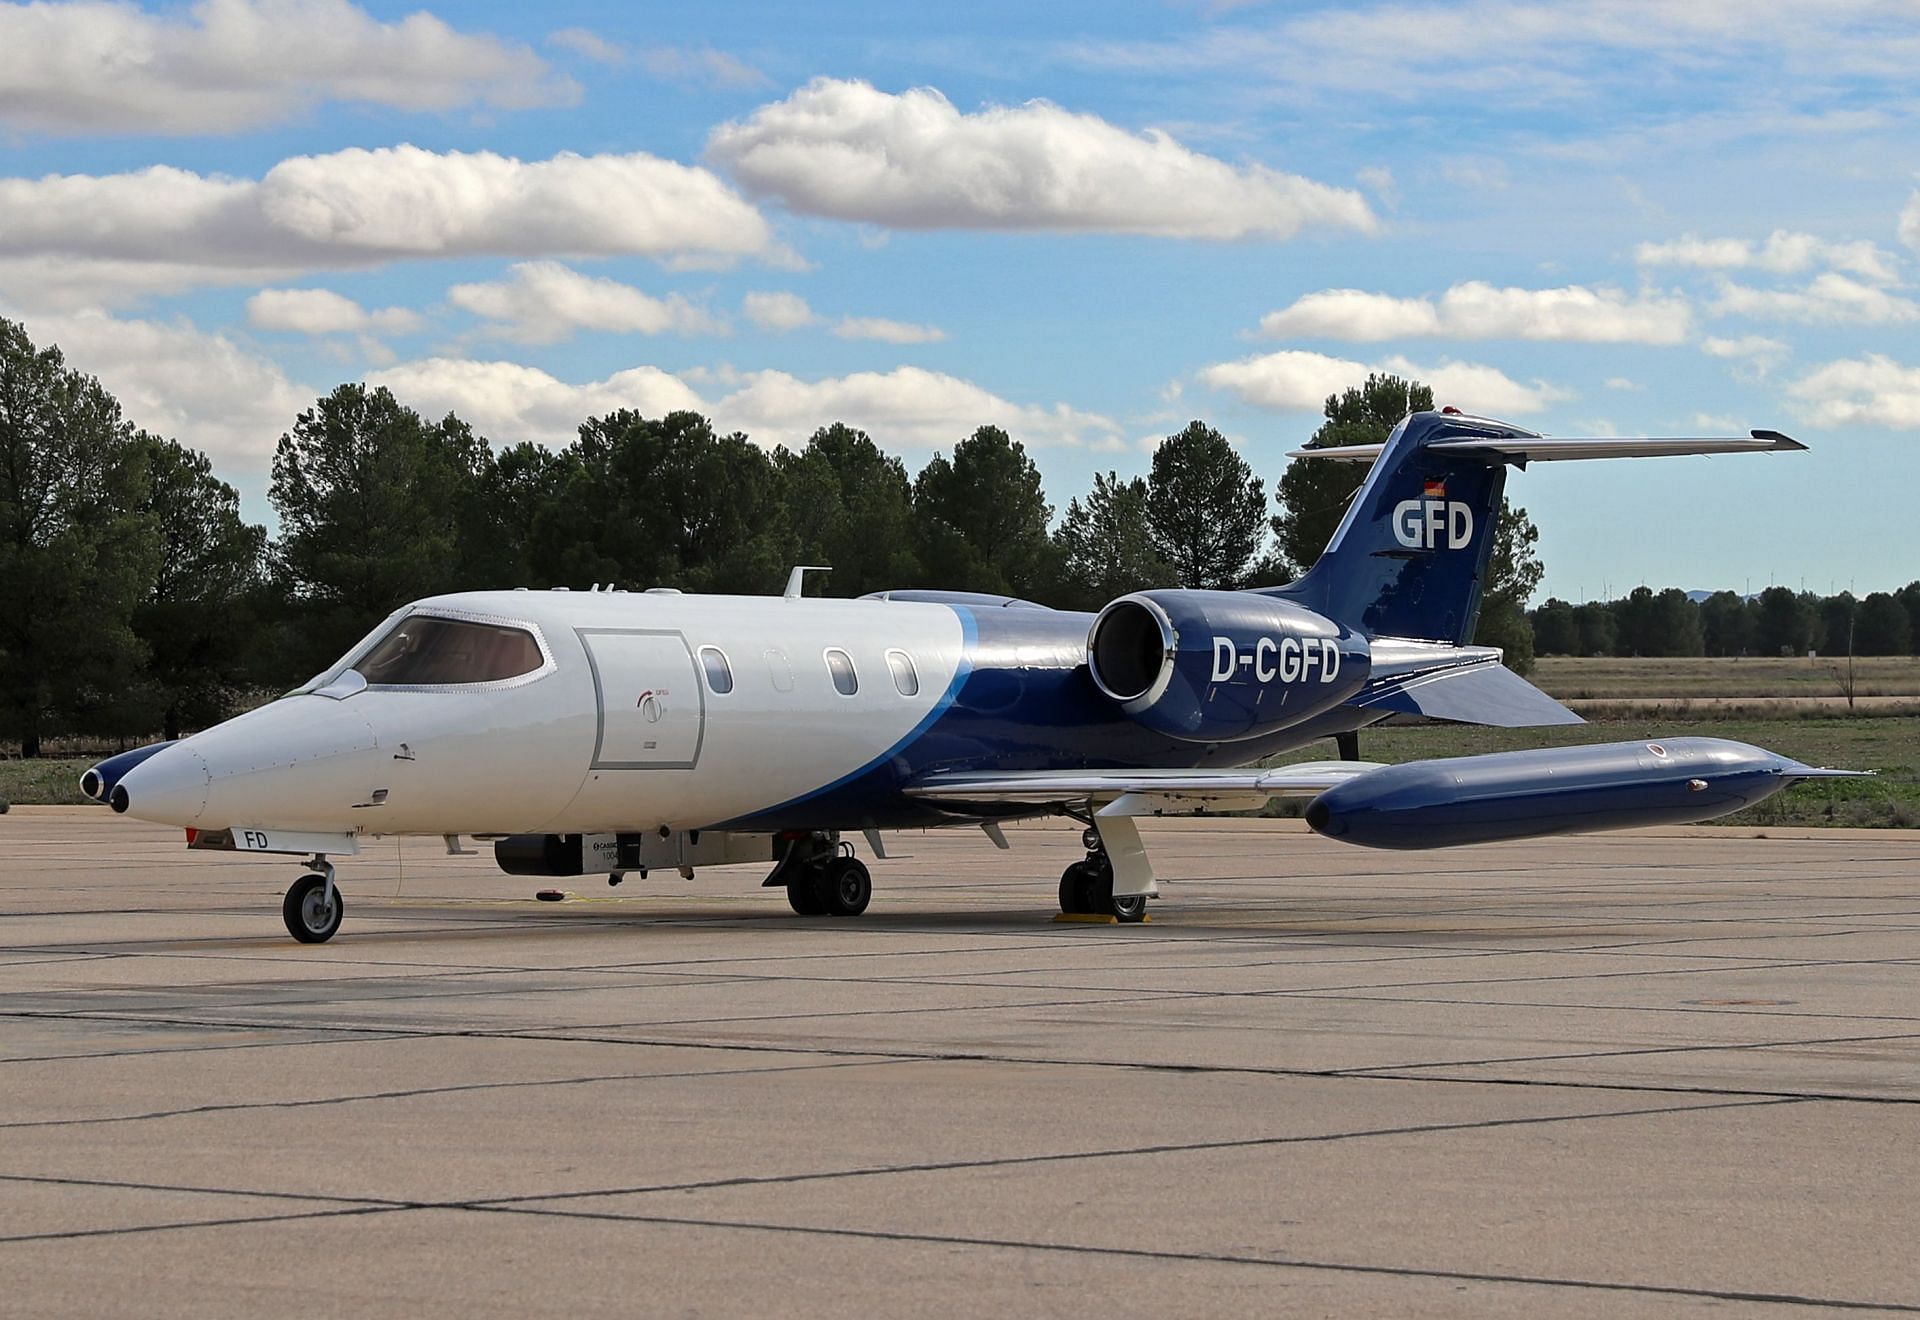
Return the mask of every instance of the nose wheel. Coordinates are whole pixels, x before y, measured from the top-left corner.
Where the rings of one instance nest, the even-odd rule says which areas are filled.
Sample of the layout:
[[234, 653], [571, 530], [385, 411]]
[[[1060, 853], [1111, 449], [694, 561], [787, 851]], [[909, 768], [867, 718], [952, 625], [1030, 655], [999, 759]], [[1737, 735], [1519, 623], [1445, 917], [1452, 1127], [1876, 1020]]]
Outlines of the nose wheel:
[[295, 939], [303, 943], [324, 943], [336, 933], [343, 917], [344, 902], [335, 884], [335, 868], [323, 858], [317, 858], [311, 864], [319, 869], [305, 875], [290, 885], [283, 899], [282, 912], [286, 928]]

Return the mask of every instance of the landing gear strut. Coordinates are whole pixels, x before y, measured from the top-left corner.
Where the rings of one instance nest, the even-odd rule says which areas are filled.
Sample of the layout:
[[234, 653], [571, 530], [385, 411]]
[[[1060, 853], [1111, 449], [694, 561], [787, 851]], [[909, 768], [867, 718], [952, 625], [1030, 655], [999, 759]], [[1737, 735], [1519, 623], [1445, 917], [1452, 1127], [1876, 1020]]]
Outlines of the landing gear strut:
[[1067, 867], [1060, 880], [1059, 900], [1062, 913], [1070, 915], [1110, 915], [1123, 923], [1137, 923], [1145, 919], [1147, 898], [1144, 894], [1116, 897], [1113, 891], [1113, 869], [1111, 861], [1096, 829], [1088, 827], [1083, 834], [1083, 844], [1088, 852], [1086, 858]]
[[310, 872], [289, 886], [283, 900], [283, 919], [290, 934], [301, 943], [324, 943], [339, 930], [344, 910], [344, 903], [335, 883], [335, 867], [322, 855], [317, 855], [307, 863]]
[[867, 909], [873, 892], [869, 869], [854, 855], [852, 845], [823, 834], [791, 840], [787, 854], [769, 880], [769, 884], [784, 884], [792, 911], [802, 916], [858, 916]]

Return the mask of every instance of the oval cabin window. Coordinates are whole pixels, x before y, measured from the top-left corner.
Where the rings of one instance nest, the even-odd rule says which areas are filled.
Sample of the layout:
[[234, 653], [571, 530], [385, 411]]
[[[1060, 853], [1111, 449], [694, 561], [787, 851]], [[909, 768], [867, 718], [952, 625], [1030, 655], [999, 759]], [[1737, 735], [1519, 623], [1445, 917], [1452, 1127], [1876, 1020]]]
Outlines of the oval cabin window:
[[703, 646], [698, 653], [708, 686], [713, 693], [721, 695], [730, 693], [735, 685], [728, 658], [717, 647]]
[[857, 674], [852, 660], [849, 654], [840, 649], [830, 649], [825, 652], [826, 663], [835, 688], [843, 696], [852, 696], [857, 692], [858, 686]]
[[898, 650], [890, 650], [885, 654], [894, 684], [899, 693], [905, 697], [915, 696], [919, 689], [917, 674], [911, 657], [905, 652]]

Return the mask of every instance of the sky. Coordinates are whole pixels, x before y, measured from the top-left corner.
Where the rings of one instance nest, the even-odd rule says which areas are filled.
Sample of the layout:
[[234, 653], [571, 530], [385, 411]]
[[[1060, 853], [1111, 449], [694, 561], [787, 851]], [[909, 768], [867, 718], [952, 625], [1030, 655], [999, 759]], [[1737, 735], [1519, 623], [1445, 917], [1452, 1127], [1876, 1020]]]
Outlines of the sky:
[[343, 380], [379, 382], [430, 417], [454, 410], [496, 443], [566, 444], [582, 419], [620, 407], [702, 410], [718, 427], [793, 446], [835, 419], [862, 427], [914, 469], [986, 422], [1026, 444], [1058, 509], [1100, 470], [1145, 473], [1157, 441], [1197, 417], [1222, 430], [1269, 483], [1316, 427], [1324, 398], [1383, 369], [1431, 383], [1438, 401], [1556, 435], [1694, 435], [1782, 429], [1812, 446], [1802, 454], [1539, 465], [1508, 483], [1541, 530], [1542, 598], [1618, 596], [1635, 585], [1877, 591], [1920, 577], [1920, 4], [1912, 0], [1465, 0], [1461, 3], [973, 3], [460, 4], [431, 9], [344, 0], [205, 0], [200, 4], [0, 3], [0, 310], [115, 391], [136, 423], [206, 451], [262, 522], [273, 447], [299, 411]]

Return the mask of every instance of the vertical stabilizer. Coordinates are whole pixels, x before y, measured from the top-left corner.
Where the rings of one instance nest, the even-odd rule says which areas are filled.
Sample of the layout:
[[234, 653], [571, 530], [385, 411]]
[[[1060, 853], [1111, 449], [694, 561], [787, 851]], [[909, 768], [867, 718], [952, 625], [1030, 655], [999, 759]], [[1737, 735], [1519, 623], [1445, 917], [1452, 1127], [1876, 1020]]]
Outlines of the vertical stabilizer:
[[[1271, 590], [1365, 634], [1464, 644], [1473, 634], [1492, 550], [1506, 474], [1505, 462], [1474, 450], [1452, 453], [1430, 448], [1436, 441], [1519, 439], [1533, 434], [1496, 421], [1425, 411], [1405, 418], [1385, 443], [1322, 557], [1300, 581]], [[1355, 447], [1351, 458], [1365, 459], [1375, 447]], [[1319, 457], [1348, 458], [1335, 448]]]

